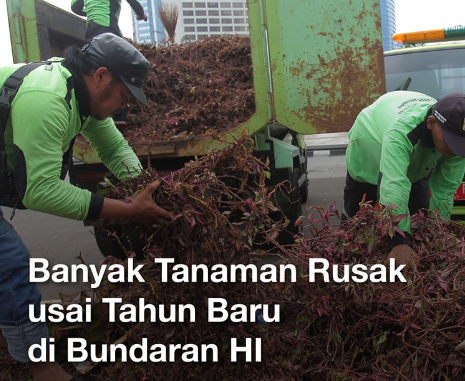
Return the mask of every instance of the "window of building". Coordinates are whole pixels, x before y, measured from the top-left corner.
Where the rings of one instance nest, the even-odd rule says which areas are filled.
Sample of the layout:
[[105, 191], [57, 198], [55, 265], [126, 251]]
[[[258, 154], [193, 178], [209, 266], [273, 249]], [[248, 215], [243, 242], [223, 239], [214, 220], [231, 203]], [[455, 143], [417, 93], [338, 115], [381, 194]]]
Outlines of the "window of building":
[[207, 24], [207, 18], [199, 18], [197, 19], [196, 20], [196, 24]]
[[243, 18], [235, 18], [234, 21], [235, 24], [243, 24], [245, 23], [245, 19]]
[[221, 16], [232, 16], [232, 11], [230, 10], [222, 10], [221, 12]]
[[220, 26], [211, 26], [210, 28], [210, 32], [220, 32], [221, 30]]
[[236, 16], [244, 16], [244, 10], [233, 10], [233, 15]]
[[240, 2], [233, 2], [232, 4], [232, 8], [244, 8], [244, 4]]
[[184, 34], [184, 39], [189, 41], [193, 41], [196, 40], [196, 35], [194, 34], [186, 34], [185, 36]]
[[208, 27], [206, 26], [199, 26], [201, 27], [197, 27], [197, 32], [208, 32]]
[[220, 7], [223, 8], [231, 8], [231, 3], [229, 2], [222, 2], [221, 4], [220, 2]]
[[219, 6], [218, 2], [208, 2], [207, 5], [208, 8], [218, 8]]
[[207, 14], [206, 10], [196, 10], [195, 13], [196, 16], [206, 16]]
[[222, 26], [222, 31], [225, 32], [232, 32], [233, 30], [233, 26]]
[[194, 5], [195, 8], [204, 8], [206, 7], [206, 3], [204, 2], [195, 2]]
[[193, 8], [193, 3], [191, 2], [182, 2], [182, 8]]
[[219, 16], [219, 11], [217, 10], [209, 10], [208, 13], [209, 16]]
[[221, 21], [222, 24], [232, 24], [232, 19], [230, 18], [222, 18]]
[[184, 32], [195, 32], [195, 27], [184, 27]]
[[209, 21], [210, 24], [220, 24], [220, 19], [218, 18], [210, 18]]
[[194, 11], [192, 10], [183, 10], [183, 16], [194, 16]]
[[184, 19], [184, 24], [195, 24], [195, 19], [191, 18], [188, 18]]

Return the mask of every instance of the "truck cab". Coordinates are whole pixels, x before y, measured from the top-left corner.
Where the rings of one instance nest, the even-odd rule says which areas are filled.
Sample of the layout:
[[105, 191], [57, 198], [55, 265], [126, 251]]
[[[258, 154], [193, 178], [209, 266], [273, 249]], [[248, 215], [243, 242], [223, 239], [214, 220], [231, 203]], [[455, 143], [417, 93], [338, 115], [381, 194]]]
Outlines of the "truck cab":
[[[437, 99], [454, 92], [465, 92], [465, 27], [455, 27], [437, 30], [395, 34], [393, 38], [398, 42], [403, 43], [405, 47], [390, 51], [384, 53], [386, 85], [387, 91], [404, 90], [416, 91], [427, 94]], [[455, 193], [454, 198], [454, 205], [451, 219], [465, 220], [465, 177], [464, 181]]]

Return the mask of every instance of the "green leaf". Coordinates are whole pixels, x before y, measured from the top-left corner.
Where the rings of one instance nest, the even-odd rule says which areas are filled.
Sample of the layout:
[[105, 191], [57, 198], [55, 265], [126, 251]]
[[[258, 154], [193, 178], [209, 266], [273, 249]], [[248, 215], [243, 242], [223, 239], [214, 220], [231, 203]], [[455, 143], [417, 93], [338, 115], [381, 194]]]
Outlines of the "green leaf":
[[388, 333], [390, 332], [386, 331], [385, 331], [383, 335], [380, 338], [377, 343], [378, 345], [384, 343], [386, 341]]

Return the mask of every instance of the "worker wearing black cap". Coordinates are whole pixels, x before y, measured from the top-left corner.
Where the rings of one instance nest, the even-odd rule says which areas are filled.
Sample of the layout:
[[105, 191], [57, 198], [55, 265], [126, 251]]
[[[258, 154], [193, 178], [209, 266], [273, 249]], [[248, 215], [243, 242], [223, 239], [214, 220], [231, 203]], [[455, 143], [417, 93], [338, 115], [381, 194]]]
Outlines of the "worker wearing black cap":
[[[121, 9], [121, 0], [72, 0], [71, 4], [71, 8], [73, 12], [80, 16], [83, 16], [87, 18], [87, 27], [85, 37], [86, 41], [90, 40], [94, 37], [102, 33], [113, 33], [120, 37], [123, 37], [120, 29], [118, 25], [118, 22]], [[129, 4], [135, 13], [137, 20], [142, 20], [147, 21], [147, 17], [142, 6], [138, 0], [126, 0]]]
[[[465, 93], [452, 93], [438, 100], [421, 93], [406, 91], [395, 91], [383, 95], [371, 105], [361, 111], [349, 133], [349, 142], [346, 154], [347, 174], [344, 192], [344, 217], [353, 217], [359, 209], [359, 204], [365, 195], [365, 201], [378, 201], [383, 205], [395, 206], [395, 212], [399, 215], [415, 214], [421, 209], [439, 210], [444, 217], [449, 218], [453, 205], [453, 196], [463, 179], [465, 170]], [[404, 234], [396, 233], [391, 241], [392, 248], [388, 258], [396, 258], [396, 264], [408, 264], [414, 254], [411, 247], [410, 218], [406, 217], [398, 225]]]
[[[66, 154], [70, 149], [75, 136], [80, 133], [88, 139], [102, 161], [120, 180], [138, 174], [142, 168], [138, 158], [115, 126], [111, 116], [133, 97], [145, 105], [147, 100], [141, 88], [149, 69], [149, 63], [138, 50], [125, 40], [112, 34], [101, 34], [83, 48], [74, 47], [67, 49], [64, 59], [53, 59], [30, 72], [24, 79], [12, 103], [6, 124], [0, 129], [4, 143], [6, 155], [6, 168], [0, 170], [1, 176], [6, 173], [14, 178], [16, 196], [26, 208], [78, 220], [89, 220], [104, 219], [127, 220], [143, 223], [165, 223], [171, 219], [171, 214], [153, 203], [152, 194], [159, 187], [159, 182], [152, 183], [129, 203], [105, 198], [74, 186], [63, 180], [66, 173]], [[55, 363], [31, 362], [28, 346], [41, 343], [41, 339], [48, 338], [47, 323], [32, 323], [29, 318], [29, 305], [34, 306], [35, 312], [39, 310], [41, 297], [37, 286], [29, 281], [29, 266], [30, 254], [11, 224], [4, 218], [0, 207], [0, 311], [0, 329], [7, 340], [10, 353], [16, 360], [29, 364], [35, 381], [68, 381], [72, 377]], [[4, 83], [21, 65], [11, 65], [0, 68], [0, 84]], [[5, 196], [4, 183], [0, 182], [0, 195]]]

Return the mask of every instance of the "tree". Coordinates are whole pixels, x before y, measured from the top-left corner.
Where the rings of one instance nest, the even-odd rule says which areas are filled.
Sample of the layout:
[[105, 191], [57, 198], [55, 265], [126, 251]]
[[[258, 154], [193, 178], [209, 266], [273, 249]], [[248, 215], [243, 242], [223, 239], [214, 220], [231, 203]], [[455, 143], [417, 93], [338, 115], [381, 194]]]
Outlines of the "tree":
[[168, 35], [168, 41], [173, 44], [175, 40], [175, 33], [178, 17], [178, 8], [176, 4], [170, 3], [169, 4], [161, 3], [158, 9], [159, 14], [163, 25]]

